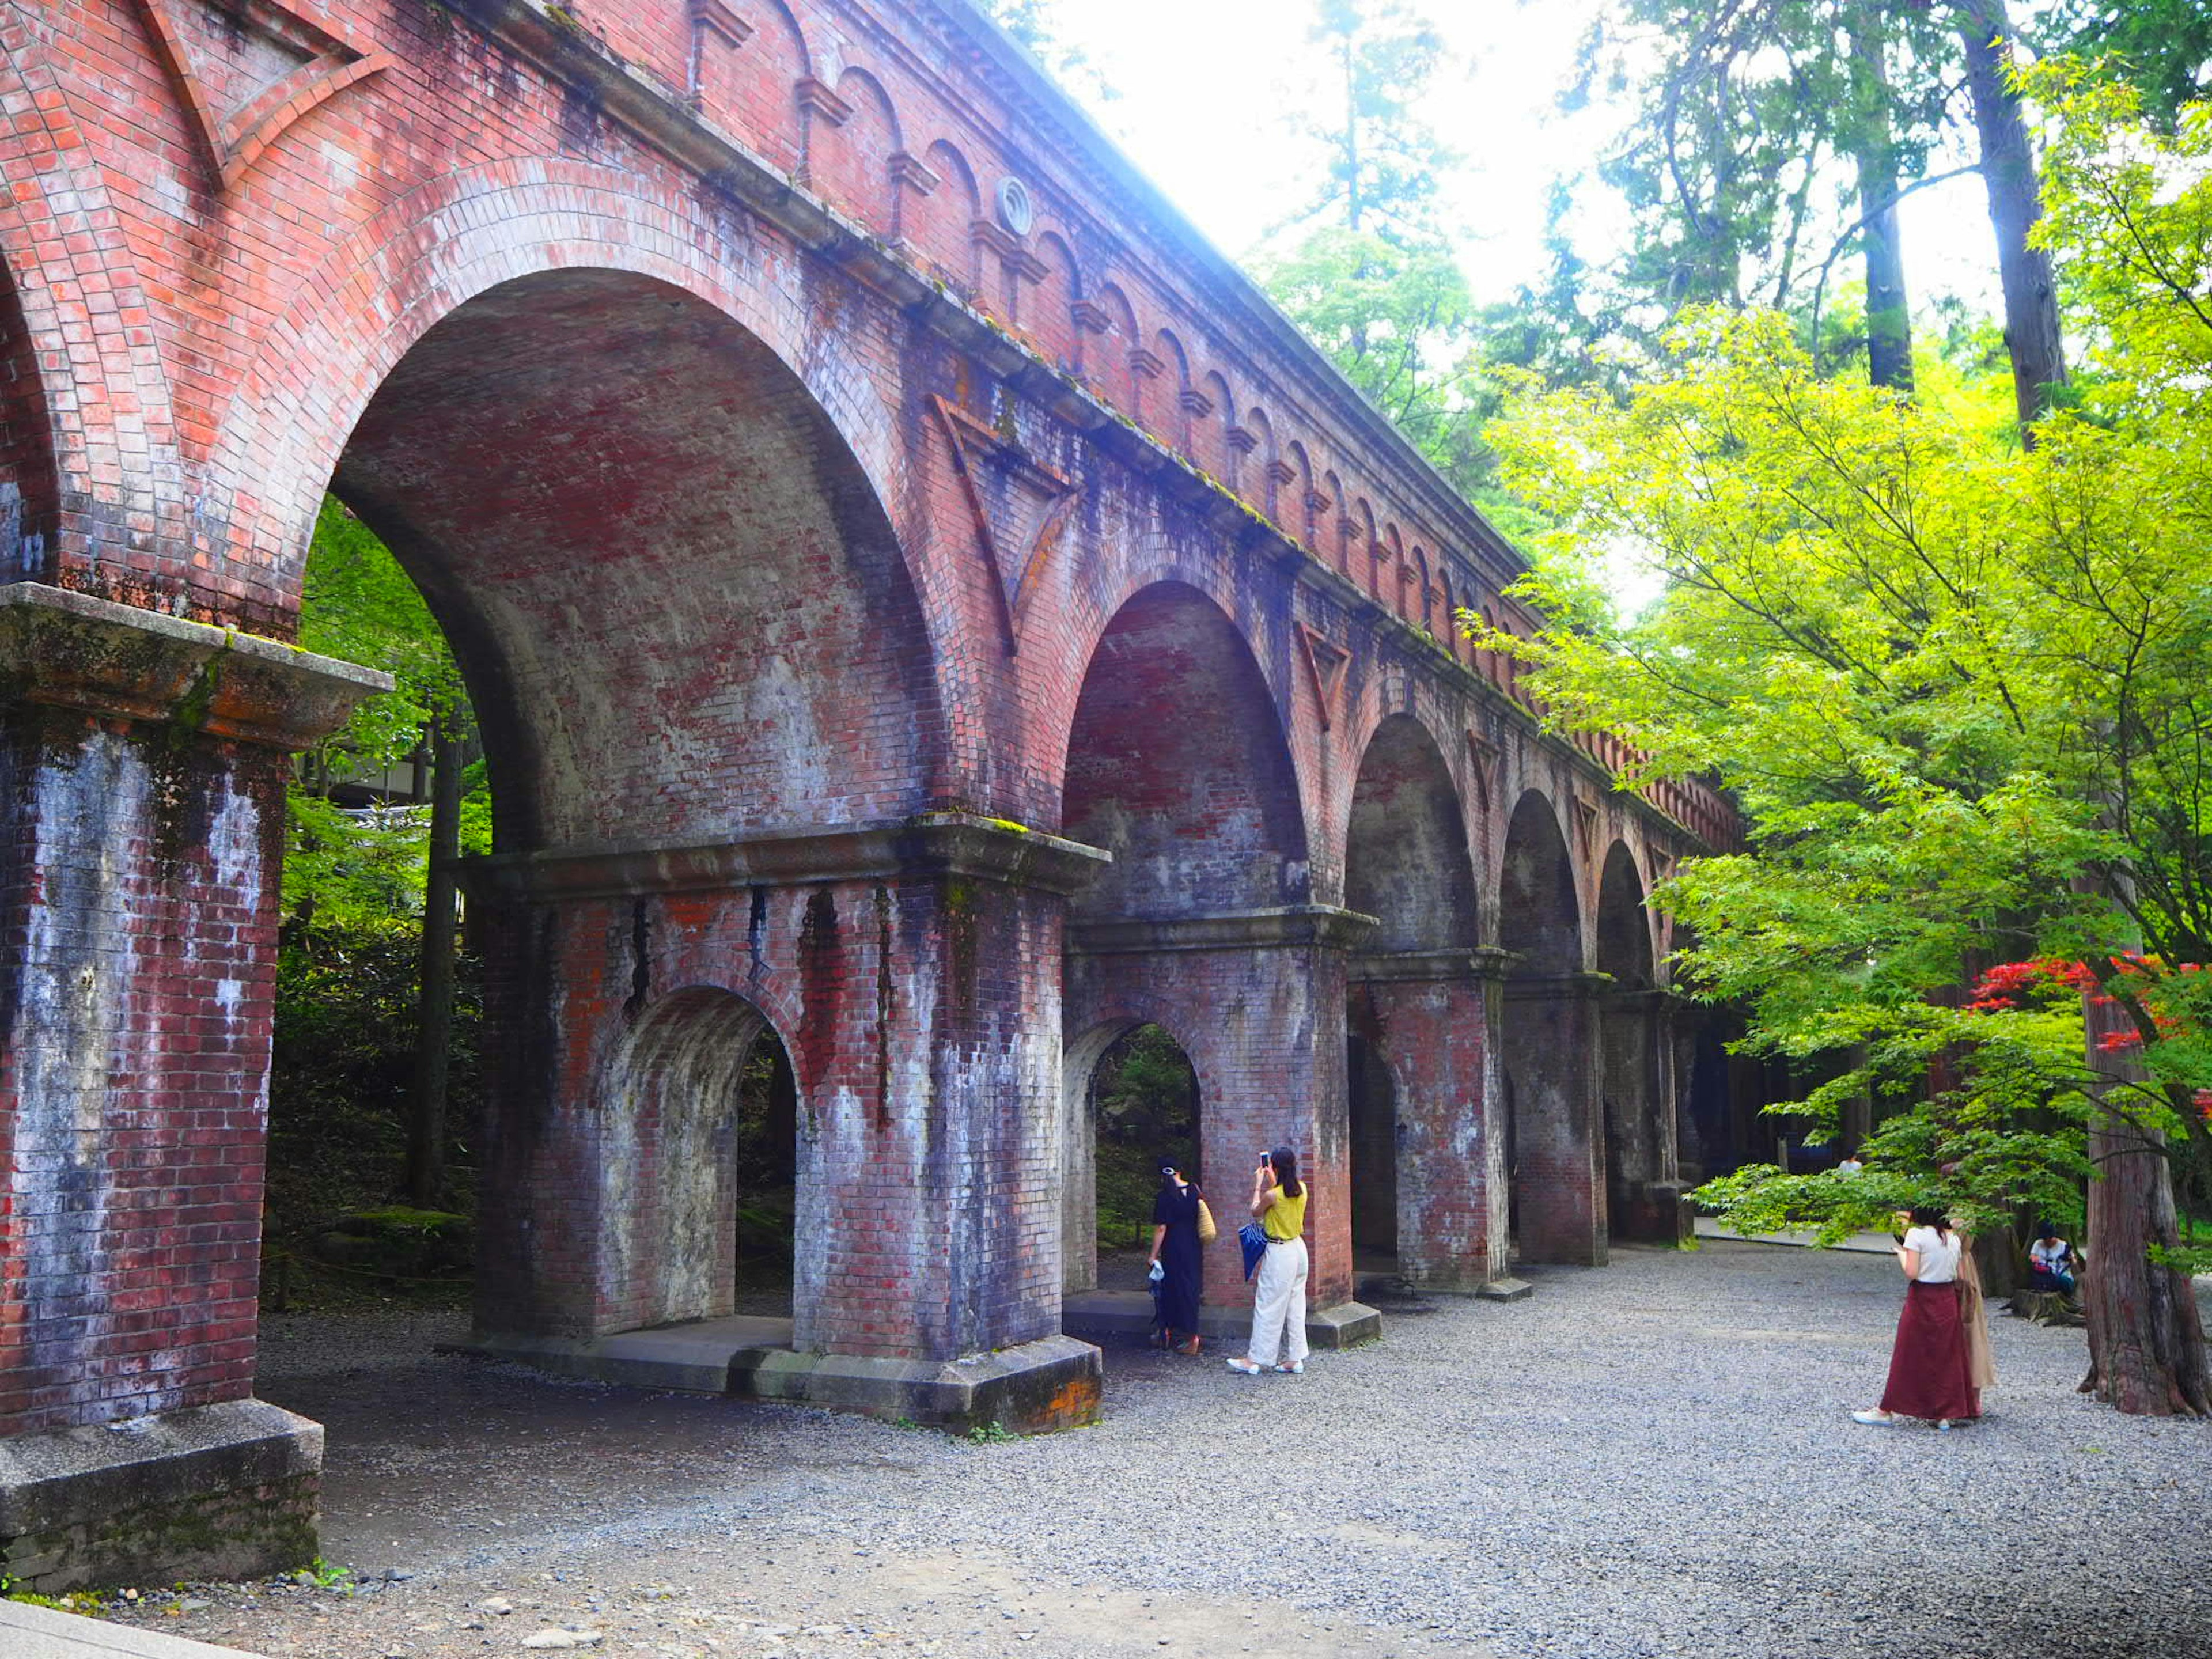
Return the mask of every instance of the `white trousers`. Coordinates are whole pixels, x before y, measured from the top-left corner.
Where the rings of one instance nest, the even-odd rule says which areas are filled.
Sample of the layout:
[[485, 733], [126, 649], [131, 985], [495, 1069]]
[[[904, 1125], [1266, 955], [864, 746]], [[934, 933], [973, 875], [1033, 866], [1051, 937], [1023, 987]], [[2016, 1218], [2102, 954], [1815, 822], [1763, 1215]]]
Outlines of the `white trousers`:
[[1302, 1362], [1310, 1352], [1305, 1332], [1309, 1254], [1303, 1238], [1269, 1243], [1258, 1267], [1249, 1358], [1261, 1365]]

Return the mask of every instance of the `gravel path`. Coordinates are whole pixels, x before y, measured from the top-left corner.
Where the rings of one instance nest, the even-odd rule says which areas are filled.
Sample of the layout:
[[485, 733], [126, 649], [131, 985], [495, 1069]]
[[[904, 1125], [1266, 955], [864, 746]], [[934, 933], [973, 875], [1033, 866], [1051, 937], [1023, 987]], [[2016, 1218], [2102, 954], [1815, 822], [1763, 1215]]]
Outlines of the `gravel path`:
[[2085, 1363], [2081, 1333], [1992, 1321], [2001, 1382], [1984, 1422], [1962, 1432], [1856, 1427], [1846, 1414], [1879, 1391], [1901, 1287], [1886, 1258], [1712, 1243], [1696, 1254], [1628, 1249], [1604, 1273], [1530, 1269], [1537, 1295], [1516, 1305], [1454, 1302], [1393, 1310], [1382, 1345], [1316, 1359], [1305, 1378], [1238, 1379], [1218, 1364], [1137, 1351], [1111, 1353], [1103, 1427], [988, 1445], [817, 1413], [545, 1381], [511, 1367], [429, 1355], [453, 1316], [274, 1316], [265, 1325], [262, 1394], [329, 1425], [325, 1552], [356, 1571], [410, 1575], [349, 1595], [307, 1588], [204, 1588], [165, 1629], [270, 1653], [336, 1659], [513, 1652], [546, 1630], [596, 1632], [606, 1653], [787, 1655], [1455, 1654], [1923, 1659], [2212, 1656], [2212, 1587], [2200, 1575], [2212, 1522], [2212, 1426], [2121, 1418], [2074, 1392]]

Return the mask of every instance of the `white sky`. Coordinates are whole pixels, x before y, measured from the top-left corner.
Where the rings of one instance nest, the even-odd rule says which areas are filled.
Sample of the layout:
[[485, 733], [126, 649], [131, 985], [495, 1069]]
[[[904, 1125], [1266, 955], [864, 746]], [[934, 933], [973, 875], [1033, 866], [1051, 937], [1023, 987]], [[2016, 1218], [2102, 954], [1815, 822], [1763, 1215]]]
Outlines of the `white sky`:
[[[1316, 63], [1307, 37], [1312, 0], [1060, 0], [1054, 23], [1067, 43], [1080, 47], [1121, 95], [1091, 110], [1138, 163], [1224, 251], [1237, 258], [1307, 199], [1312, 154], [1286, 130], [1282, 115], [1310, 93]], [[1467, 158], [1447, 219], [1468, 228], [1462, 255], [1478, 301], [1501, 299], [1541, 273], [1544, 204], [1552, 179], [1588, 163], [1611, 134], [1618, 115], [1601, 108], [1571, 120], [1556, 113], [1553, 96], [1565, 83], [1593, 0], [1417, 0], [1418, 9], [1439, 27], [1462, 62], [1434, 88], [1429, 115], [1441, 138]], [[1942, 293], [1955, 293], [1985, 313], [1997, 309], [1993, 246], [1981, 184], [1972, 176], [1918, 193], [1901, 204], [1902, 235], [1917, 306]], [[1838, 279], [1856, 273], [1840, 263]]]

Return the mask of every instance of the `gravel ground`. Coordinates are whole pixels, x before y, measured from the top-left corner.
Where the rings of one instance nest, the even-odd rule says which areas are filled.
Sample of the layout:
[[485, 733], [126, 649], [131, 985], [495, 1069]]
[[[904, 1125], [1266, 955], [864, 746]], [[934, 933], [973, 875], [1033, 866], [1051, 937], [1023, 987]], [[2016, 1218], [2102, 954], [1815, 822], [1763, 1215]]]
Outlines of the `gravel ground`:
[[273, 1316], [264, 1327], [262, 1395], [328, 1425], [325, 1553], [371, 1579], [363, 1589], [203, 1586], [181, 1614], [151, 1596], [137, 1617], [200, 1639], [318, 1659], [519, 1652], [555, 1630], [596, 1635], [602, 1652], [652, 1655], [1346, 1655], [1455, 1654], [1922, 1659], [2212, 1656], [2212, 1586], [2200, 1574], [2212, 1523], [2212, 1426], [2122, 1418], [2074, 1392], [2086, 1360], [2081, 1333], [1993, 1320], [2001, 1384], [1971, 1430], [1862, 1429], [1847, 1414], [1878, 1393], [1902, 1286], [1887, 1258], [1723, 1243], [1692, 1254], [1627, 1249], [1603, 1273], [1532, 1269], [1533, 1299], [1393, 1308], [1382, 1345], [1316, 1358], [1304, 1378], [1239, 1379], [1218, 1364], [1134, 1350], [1109, 1354], [1105, 1422], [1097, 1429], [993, 1445], [799, 1410], [547, 1381], [512, 1367], [430, 1354], [459, 1325], [450, 1315]]

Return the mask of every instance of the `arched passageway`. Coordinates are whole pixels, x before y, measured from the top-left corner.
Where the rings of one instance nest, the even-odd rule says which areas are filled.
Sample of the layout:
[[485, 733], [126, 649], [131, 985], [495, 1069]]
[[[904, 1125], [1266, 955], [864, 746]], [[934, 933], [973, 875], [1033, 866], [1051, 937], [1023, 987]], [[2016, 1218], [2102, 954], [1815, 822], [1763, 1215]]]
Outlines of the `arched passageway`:
[[1508, 955], [1499, 1048], [1507, 1081], [1512, 1223], [1521, 1257], [1528, 1261], [1603, 1265], [1607, 1235], [1599, 1107], [1596, 981], [1583, 969], [1579, 904], [1566, 841], [1552, 801], [1534, 790], [1522, 795], [1509, 823], [1503, 858], [1498, 942]]
[[[1342, 1042], [1334, 1025], [1343, 1002], [1344, 912], [1311, 903], [1304, 811], [1279, 708], [1243, 635], [1212, 598], [1179, 581], [1159, 581], [1137, 591], [1109, 622], [1090, 658], [1070, 726], [1063, 790], [1062, 834], [1113, 853], [1114, 864], [1070, 903], [1065, 1013], [1073, 1067], [1095, 1030], [1171, 1019], [1206, 1086], [1204, 1142], [1217, 1185], [1261, 1147], [1285, 1141], [1297, 1148], [1314, 1172], [1315, 1300], [1326, 1304], [1351, 1295], [1350, 1230], [1344, 1183]], [[1217, 1310], [1249, 1303], [1231, 1242], [1207, 1251], [1205, 1300]], [[1079, 1147], [1085, 1130], [1071, 1122], [1065, 1132]], [[1233, 1219], [1240, 1194], [1231, 1194], [1224, 1220]]]
[[795, 374], [734, 320], [689, 293], [626, 272], [567, 269], [517, 279], [469, 300], [423, 333], [374, 391], [338, 461], [331, 488], [390, 547], [422, 591], [451, 641], [486, 729], [501, 852], [662, 837], [694, 838], [884, 817], [921, 805], [941, 744], [927, 635], [891, 526], [844, 437]]
[[1309, 895], [1305, 830], [1294, 770], [1274, 701], [1243, 639], [1212, 599], [1180, 582], [1158, 582], [1139, 591], [1114, 617], [1093, 650], [1067, 738], [1061, 833], [1113, 853], [1115, 863], [1073, 902], [1074, 921], [1176, 920], [1297, 903]]
[[[948, 1358], [1047, 1335], [1057, 1311], [1057, 1235], [1038, 1205], [983, 1201], [980, 1183], [1048, 1164], [1054, 1136], [1019, 1012], [995, 1005], [975, 964], [1035, 930], [1018, 912], [1051, 901], [984, 882], [914, 878], [867, 826], [909, 818], [929, 803], [945, 750], [929, 637], [890, 521], [836, 422], [774, 351], [692, 293], [623, 271], [568, 268], [511, 280], [465, 301], [415, 340], [370, 397], [337, 463], [331, 489], [385, 540], [426, 595], [460, 659], [487, 742], [497, 848], [471, 875], [489, 965], [489, 1109], [482, 1138], [478, 1340], [596, 1337], [729, 1310], [739, 1226], [773, 1232], [734, 1164], [744, 1068], [770, 1012], [787, 1047], [793, 1200], [791, 1344], [801, 1351]], [[878, 1286], [902, 1270], [930, 1288], [887, 1303]], [[942, 1155], [953, 1122], [968, 1157]], [[669, 987], [725, 985], [720, 1000]]]
[[1066, 1129], [1063, 1200], [1063, 1267], [1067, 1291], [1142, 1289], [1142, 1253], [1149, 1239], [1152, 1200], [1163, 1165], [1171, 1164], [1192, 1180], [1202, 1179], [1203, 1102], [1195, 1069], [1183, 1044], [1161, 1024], [1106, 1024], [1069, 1042], [1064, 1051]]
[[1488, 1131], [1487, 960], [1480, 950], [1477, 896], [1461, 801], [1436, 742], [1416, 718], [1400, 714], [1383, 720], [1365, 750], [1354, 787], [1346, 838], [1346, 904], [1376, 922], [1352, 963], [1347, 989], [1346, 1062], [1352, 1230], [1359, 1266], [1434, 1287], [1471, 1288], [1504, 1269], [1502, 1218], [1489, 1213], [1503, 1190], [1492, 1168], [1497, 1140]]
[[1600, 994], [1608, 1232], [1616, 1238], [1673, 1243], [1684, 1236], [1672, 1084], [1673, 1061], [1669, 1001], [1656, 982], [1650, 915], [1635, 860], [1624, 842], [1615, 842], [1609, 849], [1601, 874], [1596, 935], [1596, 967], [1607, 981]]
[[797, 1100], [782, 1043], [763, 1015], [744, 999], [716, 988], [679, 990], [650, 1008], [622, 1041], [595, 1099], [603, 1173], [611, 1203], [596, 1270], [623, 1300], [614, 1310], [624, 1328], [724, 1316], [738, 1310], [742, 1287], [748, 1311], [789, 1316], [791, 1242], [800, 1210], [818, 1225], [811, 1149], [798, 1134]]

